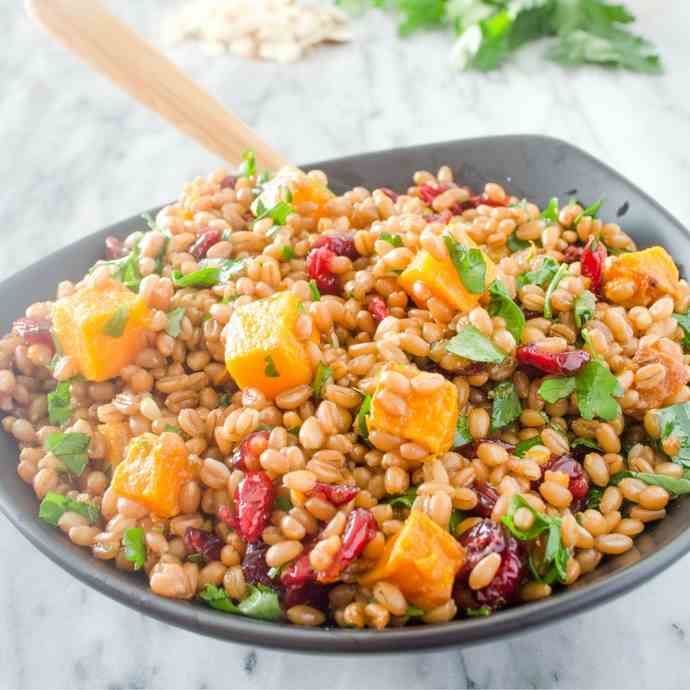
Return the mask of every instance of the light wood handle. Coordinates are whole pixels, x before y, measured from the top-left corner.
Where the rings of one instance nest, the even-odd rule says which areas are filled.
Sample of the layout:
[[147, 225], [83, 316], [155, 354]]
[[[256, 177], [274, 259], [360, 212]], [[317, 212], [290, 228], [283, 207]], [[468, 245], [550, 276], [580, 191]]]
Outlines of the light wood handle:
[[253, 149], [261, 167], [275, 170], [286, 163], [282, 156], [266, 143], [240, 119], [223, 108], [220, 103], [205, 92], [160, 52], [140, 37], [124, 23], [112, 15], [96, 0], [24, 0], [29, 15], [71, 51], [77, 54], [89, 65], [102, 73], [136, 99], [202, 144], [207, 149], [234, 165], [240, 161], [243, 151]]

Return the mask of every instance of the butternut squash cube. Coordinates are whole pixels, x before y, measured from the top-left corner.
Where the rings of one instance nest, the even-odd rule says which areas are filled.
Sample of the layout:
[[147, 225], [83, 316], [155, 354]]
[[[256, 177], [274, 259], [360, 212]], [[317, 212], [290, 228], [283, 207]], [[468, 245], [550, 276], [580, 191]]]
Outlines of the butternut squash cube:
[[139, 296], [117, 281], [111, 279], [103, 288], [83, 287], [71, 295], [57, 301], [53, 310], [53, 331], [64, 352], [77, 362], [81, 374], [90, 381], [105, 381], [118, 375], [123, 367], [132, 363], [146, 344], [146, 334], [151, 313]]
[[640, 251], [622, 254], [614, 259], [605, 273], [604, 282], [604, 292], [609, 300], [629, 308], [636, 306], [647, 306], [667, 294], [675, 298], [679, 291], [679, 272], [672, 258], [664, 248], [656, 246]]
[[126, 457], [115, 469], [111, 486], [117, 495], [130, 499], [144, 506], [155, 515], [164, 518], [174, 517], [180, 512], [178, 502], [179, 493], [183, 484], [197, 475], [197, 468], [190, 462], [188, 452], [181, 438], [171, 432], [167, 432], [158, 437], [152, 434], [145, 434], [136, 438], [130, 443]]
[[[421, 308], [425, 306], [424, 302], [418, 299], [412, 286], [417, 282], [421, 282], [435, 297], [454, 309], [466, 314], [477, 306], [482, 295], [470, 292], [461, 281], [456, 269], [450, 258], [441, 261], [425, 250], [420, 250], [412, 261], [398, 278], [399, 284]], [[485, 288], [489, 286], [496, 276], [496, 268], [492, 260], [483, 252], [486, 267]], [[462, 233], [462, 243], [468, 248], [476, 248], [476, 244], [466, 233]]]
[[313, 373], [304, 345], [296, 338], [295, 324], [300, 312], [300, 302], [292, 292], [281, 292], [274, 295], [237, 308], [233, 313], [225, 332], [226, 341], [225, 358], [227, 369], [240, 388], [259, 388], [270, 400], [283, 391], [312, 381]]
[[131, 434], [129, 424], [125, 422], [111, 422], [98, 425], [97, 429], [104, 439], [106, 446], [106, 459], [114, 468], [124, 459], [127, 446], [131, 438]]
[[359, 578], [359, 582], [366, 587], [370, 587], [380, 580], [385, 580], [397, 585], [410, 603], [425, 610], [431, 609], [444, 603], [451, 597], [455, 576], [464, 563], [464, 549], [455, 538], [420, 510], [413, 510], [405, 522], [401, 531], [387, 541], [380, 559], [372, 569]]
[[386, 410], [382, 404], [380, 394], [383, 390], [380, 380], [383, 373], [387, 371], [396, 371], [410, 378], [420, 373], [415, 367], [396, 364], [387, 364], [379, 373], [379, 380], [373, 396], [367, 423], [369, 429], [390, 433], [418, 444], [428, 449], [431, 454], [443, 453], [450, 449], [455, 434], [458, 412], [458, 396], [456, 387], [448, 381], [444, 381], [440, 388], [427, 395], [411, 390], [404, 400], [407, 412], [399, 417]]

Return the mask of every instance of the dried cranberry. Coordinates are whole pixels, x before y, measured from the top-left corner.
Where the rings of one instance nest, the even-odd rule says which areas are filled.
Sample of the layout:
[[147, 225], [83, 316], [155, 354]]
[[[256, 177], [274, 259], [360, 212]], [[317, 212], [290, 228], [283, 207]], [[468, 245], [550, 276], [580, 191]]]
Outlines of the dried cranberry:
[[317, 482], [314, 487], [309, 493], [310, 496], [315, 496], [327, 501], [337, 507], [347, 504], [350, 501], [360, 492], [357, 486], [343, 485], [332, 485], [321, 482]]
[[42, 344], [54, 349], [54, 345], [51, 333], [51, 321], [26, 318], [21, 318], [14, 321], [12, 326], [13, 330], [23, 341], [25, 345]]
[[465, 562], [458, 576], [458, 580], [463, 584], [467, 581], [472, 570], [484, 557], [497, 552], [501, 557], [501, 563], [496, 574], [487, 587], [474, 591], [474, 598], [480, 606], [486, 606], [495, 609], [505, 605], [513, 599], [525, 574], [525, 569], [521, 547], [518, 541], [511, 536], [504, 527], [491, 520], [485, 519], [463, 535], [460, 541], [465, 548]]
[[119, 239], [113, 236], [108, 236], [105, 240], [105, 245], [106, 249], [105, 253], [108, 260], [112, 260], [122, 258], [126, 253], [123, 242]]
[[377, 534], [377, 523], [370, 511], [362, 508], [356, 508], [349, 514], [342, 538], [342, 544], [328, 569], [318, 573], [317, 578], [320, 582], [326, 583], [335, 581], [346, 567], [358, 558], [368, 543]]
[[188, 251], [195, 259], [200, 260], [205, 257], [210, 247], [218, 243], [222, 238], [222, 231], [215, 229], [202, 233]]
[[478, 498], [478, 503], [472, 511], [478, 513], [481, 517], [490, 518], [498, 498], [498, 494], [490, 484], [482, 482], [474, 482], [473, 487]]
[[237, 177], [230, 175], [228, 175], [221, 180], [220, 185], [220, 189], [234, 189], [237, 179]]
[[389, 188], [383, 187], [385, 188], [380, 188], [380, 192], [381, 191], [387, 196], [395, 203], [397, 200], [399, 196], [396, 192]]
[[328, 596], [329, 587], [314, 581], [312, 581], [300, 586], [293, 586], [285, 587], [282, 598], [282, 602], [283, 606], [286, 610], [294, 606], [306, 604], [323, 611], [327, 612], [329, 607]]
[[241, 565], [242, 571], [246, 582], [250, 584], [261, 584], [269, 586], [275, 585], [267, 573], [269, 569], [265, 557], [269, 545], [262, 541], [258, 541], [247, 545]]
[[312, 545], [305, 548], [301, 555], [295, 560], [290, 563], [282, 572], [280, 578], [281, 584], [286, 587], [294, 587], [296, 588], [304, 586], [308, 582], [315, 580], [316, 575], [310, 563], [309, 554], [314, 545]]
[[320, 292], [324, 294], [338, 294], [340, 285], [338, 276], [331, 272], [330, 267], [332, 259], [337, 255], [326, 247], [319, 247], [311, 250], [308, 254], [306, 264], [309, 277], [315, 281]]
[[449, 189], [449, 186], [445, 184], [441, 184], [435, 187], [429, 184], [423, 184], [418, 189], [419, 196], [426, 205], [431, 206], [435, 198]]
[[267, 441], [269, 437], [269, 433], [267, 430], [264, 430], [251, 433], [244, 438], [237, 449], [233, 453], [231, 460], [232, 465], [235, 469], [239, 469], [243, 471], [250, 469], [247, 465], [246, 461], [249, 456], [253, 455], [251, 448], [253, 441], [258, 438], [264, 439]]
[[384, 299], [379, 296], [374, 296], [369, 300], [368, 309], [375, 321], [380, 322], [389, 315], [389, 312]]
[[583, 350], [576, 350], [556, 353], [548, 352], [540, 349], [537, 344], [519, 347], [516, 353], [517, 359], [520, 364], [534, 367], [540, 371], [548, 374], [565, 375], [573, 374], [580, 370], [591, 358], [589, 353]]
[[354, 261], [360, 257], [360, 255], [355, 246], [353, 235], [322, 235], [315, 240], [312, 246], [312, 249], [324, 247], [338, 256], [344, 256]]
[[578, 504], [585, 498], [588, 492], [590, 484], [589, 480], [581, 464], [570, 455], [564, 455], [553, 459], [543, 467], [544, 471], [560, 472], [566, 474], [570, 477], [568, 487], [573, 497], [573, 504], [570, 508], [577, 508]]
[[590, 277], [590, 288], [595, 294], [600, 292], [603, 283], [604, 267], [607, 256], [607, 250], [605, 245], [595, 237], [591, 237], [583, 250], [581, 260], [581, 274], [586, 277]]
[[192, 527], [188, 527], [185, 532], [183, 539], [185, 546], [189, 552], [201, 554], [209, 561], [216, 561], [220, 560], [220, 553], [223, 546], [223, 542], [218, 536], [206, 531]]
[[245, 476], [236, 491], [234, 496], [236, 528], [244, 540], [250, 543], [258, 540], [269, 521], [271, 511], [274, 500], [275, 494], [272, 482], [265, 471], [250, 471]]
[[579, 247], [575, 245], [569, 245], [566, 249], [564, 253], [563, 258], [564, 262], [569, 263], [580, 261], [583, 253], [583, 248]]

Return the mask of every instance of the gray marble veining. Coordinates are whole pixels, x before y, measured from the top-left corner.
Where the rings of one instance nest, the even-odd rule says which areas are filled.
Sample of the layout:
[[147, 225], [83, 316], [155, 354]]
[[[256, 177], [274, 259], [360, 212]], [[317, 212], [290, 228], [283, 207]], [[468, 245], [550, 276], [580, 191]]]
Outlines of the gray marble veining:
[[[661, 47], [668, 69], [659, 79], [588, 68], [570, 72], [540, 60], [541, 46], [528, 49], [502, 71], [488, 75], [452, 73], [447, 64], [450, 38], [430, 33], [401, 42], [390, 19], [376, 13], [356, 25], [357, 42], [349, 46], [318, 49], [308, 60], [292, 66], [244, 62], [231, 57], [209, 59], [192, 44], [166, 49], [169, 55], [214, 95], [236, 111], [293, 160], [301, 162], [390, 147], [477, 135], [528, 132], [562, 137], [600, 157], [648, 191], [687, 224], [690, 219], [690, 93], [687, 64], [688, 4], [627, 0], [641, 18], [645, 33]], [[684, 597], [690, 565], [688, 557], [639, 590], [594, 611], [518, 637], [473, 648], [374, 659], [286, 654], [214, 641], [158, 623], [89, 590], [48, 561], [0, 519], [0, 688], [208, 687], [303, 688], [448, 688], [489, 687], [680, 688], [689, 686], [690, 605]], [[75, 238], [174, 197], [183, 181], [214, 168], [216, 160], [86, 69], [27, 22], [17, 1], [0, 3], [4, 42], [0, 60], [0, 250], [0, 275], [4, 277]], [[163, 0], [126, 3], [108, 3], [156, 42], [159, 20], [172, 4]]]

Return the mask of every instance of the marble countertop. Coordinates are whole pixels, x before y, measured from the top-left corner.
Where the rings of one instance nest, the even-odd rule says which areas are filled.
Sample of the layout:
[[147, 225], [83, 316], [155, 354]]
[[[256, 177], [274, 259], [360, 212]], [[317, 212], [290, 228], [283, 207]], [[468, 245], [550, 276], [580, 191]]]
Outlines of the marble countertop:
[[[434, 33], [399, 41], [391, 20], [377, 13], [355, 24], [357, 43], [319, 49], [303, 62], [290, 66], [245, 62], [232, 57], [208, 58], [194, 44], [165, 48], [173, 60], [292, 159], [301, 162], [403, 145], [490, 134], [540, 133], [566, 139], [609, 163], [650, 193], [686, 224], [690, 218], [690, 81], [687, 68], [688, 3], [667, 3], [662, 11], [650, 0], [627, 0], [640, 16], [646, 34], [661, 47], [668, 71], [658, 78], [586, 68], [569, 73], [540, 59], [541, 47], [527, 49], [505, 69], [489, 75], [453, 73], [447, 66], [450, 38]], [[375, 659], [287, 654], [215, 641], [147, 619], [81, 585], [38, 553], [0, 517], [0, 688], [240, 687], [459, 688], [486, 687], [679, 688], [689, 686], [690, 604], [682, 597], [690, 571], [689, 557], [638, 590], [596, 610], [534, 632], [483, 646]], [[4, 151], [0, 159], [0, 277], [5, 277], [68, 242], [175, 196], [183, 181], [213, 168], [218, 161], [83, 67], [28, 22], [18, 2], [0, 2], [5, 47], [0, 65], [0, 139]], [[107, 3], [157, 43], [161, 17], [173, 4], [164, 0], [126, 3]]]

